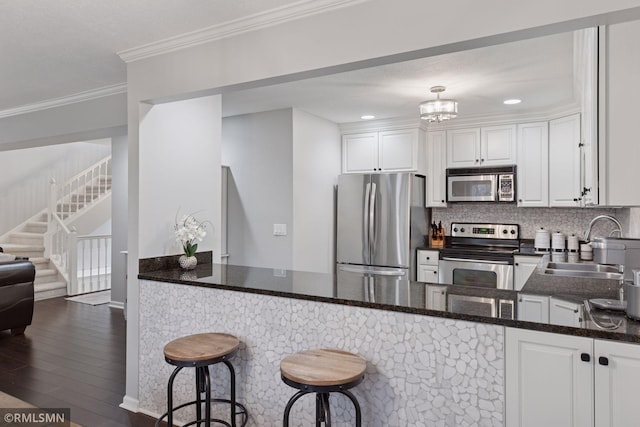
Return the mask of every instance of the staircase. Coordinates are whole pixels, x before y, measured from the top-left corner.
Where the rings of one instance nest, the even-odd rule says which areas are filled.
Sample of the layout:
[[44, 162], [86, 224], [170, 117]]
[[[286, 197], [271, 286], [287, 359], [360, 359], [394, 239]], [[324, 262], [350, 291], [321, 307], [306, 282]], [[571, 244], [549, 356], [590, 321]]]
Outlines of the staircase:
[[42, 211], [4, 236], [1, 246], [5, 252], [16, 256], [27, 257], [36, 266], [36, 274], [34, 286], [36, 300], [51, 298], [66, 295], [67, 284], [49, 258], [45, 257], [44, 236], [47, 230], [47, 211]]
[[[21, 257], [28, 257], [37, 270], [34, 285], [35, 299], [39, 300], [68, 295], [68, 281], [61, 272], [59, 262], [57, 266], [48, 255], [54, 253], [53, 248], [45, 248], [46, 236], [49, 229], [49, 216], [48, 209], [45, 209], [0, 237], [0, 245], [6, 253]], [[61, 192], [54, 196], [57, 216], [66, 222], [73, 220], [75, 216], [86, 213], [94, 202], [109, 195], [111, 190], [111, 179], [110, 175], [101, 174], [96, 177], [89, 179], [81, 186], [70, 187], [65, 189], [66, 185], [61, 187]], [[104, 158], [101, 162], [105, 162]]]

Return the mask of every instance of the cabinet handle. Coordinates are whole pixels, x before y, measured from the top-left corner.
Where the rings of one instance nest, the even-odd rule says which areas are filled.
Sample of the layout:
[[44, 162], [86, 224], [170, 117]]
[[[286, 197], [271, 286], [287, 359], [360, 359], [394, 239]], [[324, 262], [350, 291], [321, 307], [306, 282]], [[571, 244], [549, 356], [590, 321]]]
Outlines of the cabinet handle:
[[426, 257], [426, 260], [430, 260], [430, 257]]
[[475, 163], [478, 163], [479, 161], [479, 159], [475, 159]]
[[441, 200], [441, 203], [445, 203], [445, 200]]
[[436, 272], [434, 269], [433, 274], [437, 274], [437, 270]]
[[600, 356], [598, 360], [599, 364], [603, 366], [607, 366], [609, 365], [609, 361], [607, 357], [601, 356]]
[[586, 362], [590, 362], [590, 355], [587, 353], [581, 353], [580, 357], [582, 361]]
[[523, 202], [523, 199], [520, 199], [517, 201], [522, 202]]
[[485, 160], [486, 159], [481, 159], [481, 162], [484, 162]]
[[519, 266], [519, 263], [516, 263], [513, 265], [518, 266]]

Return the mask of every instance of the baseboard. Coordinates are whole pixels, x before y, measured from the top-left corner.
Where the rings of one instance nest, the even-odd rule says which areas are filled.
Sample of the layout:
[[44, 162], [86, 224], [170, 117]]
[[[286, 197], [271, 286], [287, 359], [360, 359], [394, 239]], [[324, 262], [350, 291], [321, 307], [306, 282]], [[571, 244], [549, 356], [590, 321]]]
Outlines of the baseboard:
[[[139, 407], [138, 412], [140, 413], [148, 416], [155, 419], [159, 419], [162, 414], [159, 414], [153, 411], [147, 410]], [[175, 418], [174, 414], [173, 424], [180, 427], [187, 423], [187, 422], [180, 420]]]
[[109, 304], [109, 307], [117, 309], [121, 309], [124, 310], [124, 302], [115, 301], [111, 301]]
[[139, 412], [139, 400], [125, 395], [123, 399], [123, 402], [118, 406], [128, 411], [136, 413]]

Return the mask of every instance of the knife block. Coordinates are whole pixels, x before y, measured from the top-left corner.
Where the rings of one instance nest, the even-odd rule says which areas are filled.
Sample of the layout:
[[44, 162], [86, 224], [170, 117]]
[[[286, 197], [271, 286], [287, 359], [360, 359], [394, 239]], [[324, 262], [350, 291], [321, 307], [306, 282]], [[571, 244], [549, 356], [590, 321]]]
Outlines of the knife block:
[[444, 247], [445, 240], [445, 236], [444, 229], [443, 230], [434, 232], [430, 236], [430, 247], [435, 248], [440, 248]]

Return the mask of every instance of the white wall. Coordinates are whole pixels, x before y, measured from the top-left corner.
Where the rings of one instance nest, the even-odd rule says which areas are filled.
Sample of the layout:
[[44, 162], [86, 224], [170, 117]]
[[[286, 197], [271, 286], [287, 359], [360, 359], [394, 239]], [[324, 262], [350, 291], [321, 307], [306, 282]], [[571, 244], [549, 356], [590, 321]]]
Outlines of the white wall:
[[[139, 257], [144, 258], [182, 253], [182, 249], [175, 239], [173, 232], [177, 211], [180, 215], [193, 213], [201, 221], [208, 220], [214, 225], [208, 228], [208, 234], [198, 248], [199, 252], [212, 250], [215, 262], [219, 260], [220, 252], [219, 240], [221, 195], [220, 161], [221, 119], [221, 103], [219, 95], [153, 106], [140, 120], [139, 200], [140, 220], [138, 225]], [[130, 261], [136, 262], [137, 256]]]
[[293, 217], [294, 221], [293, 248], [293, 269], [299, 271], [323, 272], [327, 273], [334, 271], [335, 255], [335, 232], [334, 228], [335, 214], [335, 202], [334, 187], [337, 183], [337, 177], [341, 170], [341, 135], [337, 124], [297, 109], [293, 109]]
[[[292, 191], [293, 180], [292, 113], [291, 108], [254, 114], [243, 115], [225, 118], [222, 122], [222, 164], [229, 166], [228, 185], [228, 226], [227, 233], [229, 264], [286, 269], [292, 268], [293, 235], [297, 233], [294, 229]], [[287, 236], [273, 236], [273, 224], [287, 224]]]
[[[127, 136], [122, 137], [116, 137], [112, 139], [112, 199], [111, 210], [112, 232], [112, 250], [111, 257], [112, 261], [111, 268], [112, 273], [111, 280], [111, 303], [124, 303], [126, 299], [126, 272], [125, 255], [120, 252], [127, 250], [128, 228], [128, 195], [127, 190], [128, 178], [127, 174], [128, 162], [128, 145]], [[114, 304], [117, 306], [123, 306], [119, 304]]]
[[[398, 1], [370, 0], [353, 6], [225, 38], [131, 63], [127, 67], [128, 78], [129, 194], [132, 206], [129, 210], [130, 254], [128, 291], [129, 319], [127, 326], [127, 376], [124, 406], [136, 410], [138, 391], [138, 320], [137, 311], [139, 290], [137, 259], [157, 254], [157, 242], [147, 222], [156, 227], [156, 233], [163, 234], [168, 222], [160, 221], [154, 209], [163, 208], [161, 201], [166, 192], [153, 195], [151, 181], [158, 178], [164, 183], [166, 174], [162, 169], [149, 165], [162, 154], [171, 156], [164, 147], [152, 153], [152, 139], [145, 122], [147, 114], [159, 106], [141, 105], [141, 101], [173, 97], [183, 99], [202, 94], [220, 94], [225, 86], [247, 87], [319, 74], [444, 53], [529, 37], [640, 17], [640, 0], [580, 0], [525, 2], [509, 2], [502, 0], [443, 2], [435, 9], [432, 3], [421, 0], [404, 0]], [[208, 166], [218, 172], [220, 164], [213, 159]], [[161, 141], [168, 142], [166, 137], [157, 134]]]
[[50, 179], [53, 178], [60, 184], [111, 153], [111, 145], [109, 140], [92, 141], [63, 144], [35, 148], [0, 151], [0, 236], [47, 207], [49, 194]]
[[640, 208], [629, 208], [629, 218], [628, 231], [629, 229], [628, 236], [635, 238], [640, 238]]

